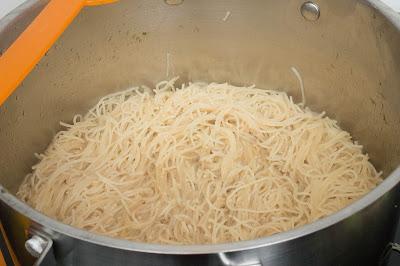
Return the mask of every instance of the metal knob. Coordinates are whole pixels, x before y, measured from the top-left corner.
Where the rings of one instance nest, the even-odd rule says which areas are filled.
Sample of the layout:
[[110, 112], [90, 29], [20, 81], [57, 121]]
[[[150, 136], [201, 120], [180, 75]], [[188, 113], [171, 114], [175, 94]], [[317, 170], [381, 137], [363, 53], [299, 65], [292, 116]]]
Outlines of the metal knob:
[[316, 4], [310, 1], [303, 3], [300, 9], [302, 15], [306, 20], [311, 21], [315, 21], [319, 19], [320, 15], [320, 7]]

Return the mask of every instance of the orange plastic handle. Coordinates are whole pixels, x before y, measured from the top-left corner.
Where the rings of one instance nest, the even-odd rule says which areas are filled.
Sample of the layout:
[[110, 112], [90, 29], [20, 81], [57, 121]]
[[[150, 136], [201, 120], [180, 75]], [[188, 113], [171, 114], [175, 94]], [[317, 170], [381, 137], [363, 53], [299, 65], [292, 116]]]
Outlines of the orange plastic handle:
[[118, 0], [51, 0], [35, 19], [6, 51], [0, 58], [0, 106], [7, 98], [19, 85], [35, 66], [77, 15], [84, 6], [90, 6], [111, 3]]
[[14, 252], [13, 248], [10, 243], [2, 224], [0, 220], [0, 242], [3, 242], [0, 246], [0, 266], [6, 266], [10, 265], [19, 266], [20, 264]]

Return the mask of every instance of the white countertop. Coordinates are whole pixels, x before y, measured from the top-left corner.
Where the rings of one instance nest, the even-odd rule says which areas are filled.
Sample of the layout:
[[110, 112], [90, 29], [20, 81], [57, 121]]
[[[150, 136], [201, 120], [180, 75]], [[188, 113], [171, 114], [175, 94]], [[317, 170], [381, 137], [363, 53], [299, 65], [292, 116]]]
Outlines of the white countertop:
[[[16, 7], [25, 1], [26, 0], [0, 0], [0, 18], [7, 14], [9, 12]], [[400, 13], [400, 0], [380, 0], [385, 3], [396, 11]]]

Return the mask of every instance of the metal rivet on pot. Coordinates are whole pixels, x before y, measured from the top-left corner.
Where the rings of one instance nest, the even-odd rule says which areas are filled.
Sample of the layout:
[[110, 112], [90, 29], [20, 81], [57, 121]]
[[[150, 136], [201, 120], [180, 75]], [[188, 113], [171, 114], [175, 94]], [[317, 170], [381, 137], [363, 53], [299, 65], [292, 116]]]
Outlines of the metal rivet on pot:
[[47, 240], [37, 235], [35, 235], [33, 236], [25, 242], [25, 247], [28, 252], [33, 256], [35, 257], [39, 257], [43, 252], [47, 245]]
[[320, 9], [318, 5], [312, 2], [308, 1], [308, 2], [303, 3], [300, 9], [302, 15], [306, 20], [311, 21], [315, 21], [319, 19], [320, 15]]
[[169, 5], [177, 5], [182, 4], [184, 0], [165, 0], [165, 3]]

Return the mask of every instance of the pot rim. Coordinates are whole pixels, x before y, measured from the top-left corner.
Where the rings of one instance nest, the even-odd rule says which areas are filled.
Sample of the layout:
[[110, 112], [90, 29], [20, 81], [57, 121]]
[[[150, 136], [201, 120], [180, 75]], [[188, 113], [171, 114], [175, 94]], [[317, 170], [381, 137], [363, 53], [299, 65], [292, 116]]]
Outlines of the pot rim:
[[[194, 254], [214, 254], [228, 252], [240, 251], [276, 245], [291, 240], [301, 238], [329, 227], [346, 219], [377, 201], [400, 182], [400, 167], [398, 167], [380, 184], [370, 192], [357, 201], [333, 214], [301, 227], [269, 236], [256, 239], [229, 243], [215, 244], [189, 245], [176, 245], [154, 244], [130, 241], [104, 236], [70, 226], [49, 217], [35, 210], [10, 193], [0, 184], [0, 200], [10, 207], [43, 227], [46, 231], [49, 230], [54, 233], [68, 236], [72, 238], [103, 246], [130, 251], [144, 252], [148, 253], [185, 255]], [[400, 32], [400, 15], [378, 0], [365, 0], [364, 2], [379, 10]], [[18, 7], [7, 16], [0, 20], [0, 33], [14, 19], [25, 12], [30, 7], [34, 6], [44, 0], [28, 0], [27, 2]]]

